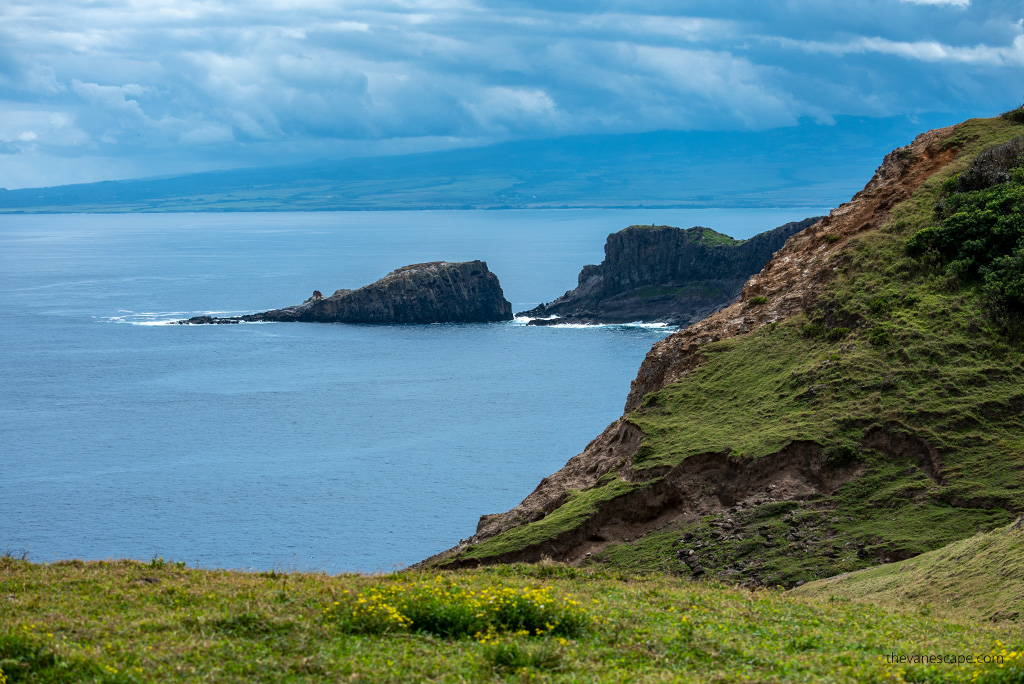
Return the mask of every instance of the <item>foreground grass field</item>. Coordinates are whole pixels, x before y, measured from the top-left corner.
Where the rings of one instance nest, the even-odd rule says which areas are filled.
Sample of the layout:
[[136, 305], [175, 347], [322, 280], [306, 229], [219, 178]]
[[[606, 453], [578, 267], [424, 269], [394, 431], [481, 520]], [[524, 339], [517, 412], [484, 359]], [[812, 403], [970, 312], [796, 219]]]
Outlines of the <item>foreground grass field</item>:
[[[921, 611], [901, 612], [844, 600], [804, 598], [774, 590], [755, 591], [664, 576], [628, 576], [556, 566], [500, 566], [479, 571], [411, 573], [383, 576], [339, 576], [195, 570], [164, 561], [66, 562], [44, 565], [5, 557], [0, 564], [0, 682], [327, 681], [480, 681], [883, 682], [1024, 682], [1024, 639], [1018, 624], [938, 620]], [[923, 655], [963, 662], [898, 663], [899, 657]], [[967, 658], [1002, 662], [967, 663]]]

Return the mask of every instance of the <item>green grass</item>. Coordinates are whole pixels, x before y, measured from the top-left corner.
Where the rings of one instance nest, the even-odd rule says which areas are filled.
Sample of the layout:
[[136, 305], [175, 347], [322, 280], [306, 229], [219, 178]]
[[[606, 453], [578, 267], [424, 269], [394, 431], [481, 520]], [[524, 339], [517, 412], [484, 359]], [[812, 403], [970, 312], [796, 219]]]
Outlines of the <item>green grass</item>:
[[[194, 570], [177, 565], [126, 561], [40, 565], [7, 558], [0, 561], [0, 665], [7, 682], [360, 681], [369, 682], [463, 681], [736, 682], [1022, 681], [1020, 633], [1007, 626], [938, 619], [916, 610], [888, 610], [846, 600], [802, 598], [774, 590], [751, 591], [712, 583], [692, 583], [667, 576], [590, 572], [558, 565], [504, 566], [477, 571], [414, 573], [383, 576], [339, 576]], [[471, 594], [478, 598], [488, 593], [538, 597], [568, 605], [581, 620], [571, 632], [498, 630], [485, 634], [442, 635], [432, 628], [355, 629], [337, 613], [353, 597], [384, 596], [389, 605], [405, 610], [441, 620]], [[890, 654], [993, 655], [1005, 650], [1003, 665], [897, 665], [886, 662]], [[445, 591], [462, 597], [443, 601]]]
[[932, 615], [953, 618], [967, 614], [991, 621], [1020, 620], [1024, 612], [1024, 527], [1005, 526], [986, 534], [977, 534], [908, 560], [884, 565], [807, 584], [796, 590], [800, 595], [852, 599], [895, 608], [912, 608], [929, 611]]
[[[690, 239], [710, 247], [720, 246], [723, 247], [733, 247], [742, 244], [746, 240], [738, 240], [729, 236], [709, 228], [701, 226], [695, 226], [690, 228], [684, 229]], [[669, 226], [661, 225], [641, 225], [636, 224], [628, 226], [625, 230], [647, 230], [655, 228], [665, 228]]]
[[[650, 395], [629, 417], [647, 436], [631, 462], [634, 470], [673, 467], [698, 454], [727, 453], [734, 459], [753, 463], [796, 441], [817, 442], [835, 467], [859, 463], [863, 473], [833, 494], [797, 502], [806, 515], [821, 519], [811, 538], [765, 546], [757, 527], [778, 525], [781, 513], [762, 506], [735, 514], [743, 543], [717, 540], [704, 565], [713, 575], [789, 585], [925, 552], [977, 532], [1008, 523], [1024, 505], [1024, 351], [1000, 322], [994, 321], [977, 285], [950, 281], [942, 269], [906, 252], [907, 241], [921, 230], [937, 224], [936, 212], [946, 179], [964, 170], [980, 150], [1020, 135], [1024, 127], [998, 118], [965, 122], [947, 143], [961, 149], [961, 156], [921, 186], [914, 196], [894, 209], [886, 227], [854, 238], [832, 259], [836, 277], [813, 310], [749, 334], [703, 347], [706, 361], [680, 381]], [[708, 536], [713, 517], [696, 524], [672, 523], [652, 538], [600, 553], [593, 561], [634, 569], [687, 569], [674, 559], [660, 540], [687, 534]], [[500, 544], [482, 544], [474, 551], [477, 558], [506, 553], [546, 538], [537, 526], [560, 520], [559, 534], [587, 519], [573, 499], [575, 516], [553, 511], [545, 520], [506, 531]], [[870, 436], [879, 433], [926, 443], [940, 453], [941, 481], [932, 480], [913, 456], [890, 457], [872, 447]], [[594, 490], [606, 506], [609, 490]]]
[[618, 477], [605, 478], [595, 487], [582, 492], [571, 492], [566, 502], [541, 520], [530, 524], [517, 526], [506, 532], [471, 546], [456, 557], [460, 559], [475, 559], [492, 557], [530, 546], [556, 537], [561, 534], [575, 530], [581, 523], [600, 510], [602, 505], [637, 488], [637, 484], [627, 482]]

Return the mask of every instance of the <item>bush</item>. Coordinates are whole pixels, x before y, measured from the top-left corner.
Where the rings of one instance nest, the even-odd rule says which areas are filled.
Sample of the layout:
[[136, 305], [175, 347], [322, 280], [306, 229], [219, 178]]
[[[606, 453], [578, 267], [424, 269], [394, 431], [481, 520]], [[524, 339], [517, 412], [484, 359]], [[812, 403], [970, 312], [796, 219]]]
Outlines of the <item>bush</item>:
[[885, 314], [889, 309], [889, 303], [887, 299], [883, 297], [877, 297], [872, 299], [868, 303], [869, 310], [872, 314], [879, 315]]
[[[986, 300], [992, 310], [1024, 312], [1024, 166], [1012, 171], [1008, 181], [980, 189], [958, 192], [948, 197], [945, 206], [945, 216], [939, 225], [926, 228], [916, 233], [907, 242], [907, 253], [926, 261], [933, 261], [945, 269], [947, 281], [955, 285], [974, 283], [980, 284]], [[996, 173], [992, 169], [998, 165], [994, 162], [979, 164], [980, 171], [970, 178], [978, 178]], [[999, 154], [989, 155], [990, 159], [1004, 159], [1006, 144], [982, 153], [979, 158], [994, 150]], [[1018, 154], [1024, 159], [1024, 137], [1013, 141]]]
[[973, 160], [968, 169], [947, 181], [943, 188], [948, 192], [966, 192], [988, 188], [999, 184], [1008, 182], [1011, 178], [1014, 170], [1024, 166], [1024, 135], [984, 151]]
[[878, 325], [867, 331], [867, 338], [870, 344], [880, 347], [890, 344], [892, 340], [892, 335], [888, 327], [882, 325]]
[[1000, 114], [1002, 118], [1018, 123], [1024, 124], [1024, 106]]
[[753, 305], [761, 305], [765, 304], [769, 301], [768, 297], [764, 296], [757, 296], [750, 299], [749, 302]]
[[517, 588], [498, 585], [475, 589], [440, 575], [433, 579], [385, 584], [370, 587], [354, 595], [347, 593], [344, 601], [335, 602], [322, 611], [324, 618], [341, 626], [346, 632], [375, 633], [410, 631], [425, 632], [445, 637], [459, 637], [472, 636], [482, 641], [491, 641], [503, 633], [531, 636], [546, 634], [573, 636], [583, 631], [588, 621], [585, 611], [571, 596], [557, 597], [550, 586], [535, 588]]
[[846, 337], [850, 333], [850, 329], [845, 327], [837, 327], [829, 330], [826, 334], [826, 339], [830, 342], [838, 341]]
[[823, 336], [825, 331], [824, 325], [820, 323], [812, 323], [804, 326], [803, 331], [804, 336], [813, 339], [819, 338]]
[[990, 265], [982, 271], [982, 290], [994, 309], [1010, 312], [1024, 312], [1024, 242], [1016, 247], [1011, 254], [993, 259]]

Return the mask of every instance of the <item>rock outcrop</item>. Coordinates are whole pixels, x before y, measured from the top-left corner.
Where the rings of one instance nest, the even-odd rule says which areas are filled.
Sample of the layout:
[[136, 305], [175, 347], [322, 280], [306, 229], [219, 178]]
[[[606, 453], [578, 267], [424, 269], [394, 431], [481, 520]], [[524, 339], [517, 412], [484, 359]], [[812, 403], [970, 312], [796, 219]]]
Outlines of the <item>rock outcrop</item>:
[[706, 227], [683, 229], [667, 226], [633, 226], [608, 236], [605, 247], [605, 260], [599, 265], [586, 265], [579, 274], [577, 287], [552, 302], [518, 314], [534, 318], [532, 325], [566, 323], [624, 323], [636, 321], [661, 321], [677, 325], [685, 325], [705, 317], [735, 300], [747, 278], [761, 270], [774, 253], [783, 246], [789, 237], [815, 223], [820, 217], [787, 224], [740, 242]]
[[435, 262], [411, 265], [400, 268], [374, 283], [355, 290], [341, 289], [328, 297], [313, 296], [301, 304], [255, 314], [224, 318], [205, 316], [194, 317], [179, 323], [186, 324], [209, 324], [251, 322], [316, 322], [382, 324], [412, 324], [503, 321], [512, 319], [512, 305], [505, 299], [497, 277], [489, 271], [485, 262], [477, 260], [466, 262]]

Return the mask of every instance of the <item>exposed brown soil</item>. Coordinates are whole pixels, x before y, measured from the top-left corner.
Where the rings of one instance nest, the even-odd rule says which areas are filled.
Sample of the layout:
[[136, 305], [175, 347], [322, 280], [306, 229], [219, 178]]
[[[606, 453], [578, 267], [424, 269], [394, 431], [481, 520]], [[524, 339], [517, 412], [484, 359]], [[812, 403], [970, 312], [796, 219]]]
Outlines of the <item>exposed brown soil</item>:
[[637, 449], [643, 437], [641, 429], [624, 418], [620, 418], [589, 444], [583, 452], [570, 459], [562, 469], [540, 481], [536, 489], [517, 506], [506, 513], [481, 516], [473, 540], [477, 541], [494, 536], [516, 525], [537, 520], [559, 507], [565, 500], [569, 491], [587, 489], [594, 486], [603, 475], [625, 464]]
[[[651, 483], [606, 503], [582, 525], [538, 544], [496, 557], [486, 559], [486, 563], [535, 562], [545, 558], [568, 563], [578, 563], [610, 545], [632, 540], [668, 525], [686, 522], [734, 507], [831, 494], [843, 483], [860, 474], [858, 465], [832, 469], [826, 462], [819, 444], [799, 440], [790, 444], [778, 452], [752, 463], [735, 460], [725, 453], [707, 453], [690, 457], [678, 466], [634, 471], [627, 467], [619, 473], [627, 478]], [[452, 562], [447, 567], [472, 567], [481, 563], [476, 558]], [[479, 541], [476, 537], [466, 542]]]
[[876, 428], [867, 433], [862, 442], [863, 447], [877, 450], [894, 460], [909, 458], [917, 462], [925, 473], [934, 483], [939, 485], [943, 484], [943, 477], [941, 459], [936, 449], [920, 438], [902, 432], [886, 429]]

